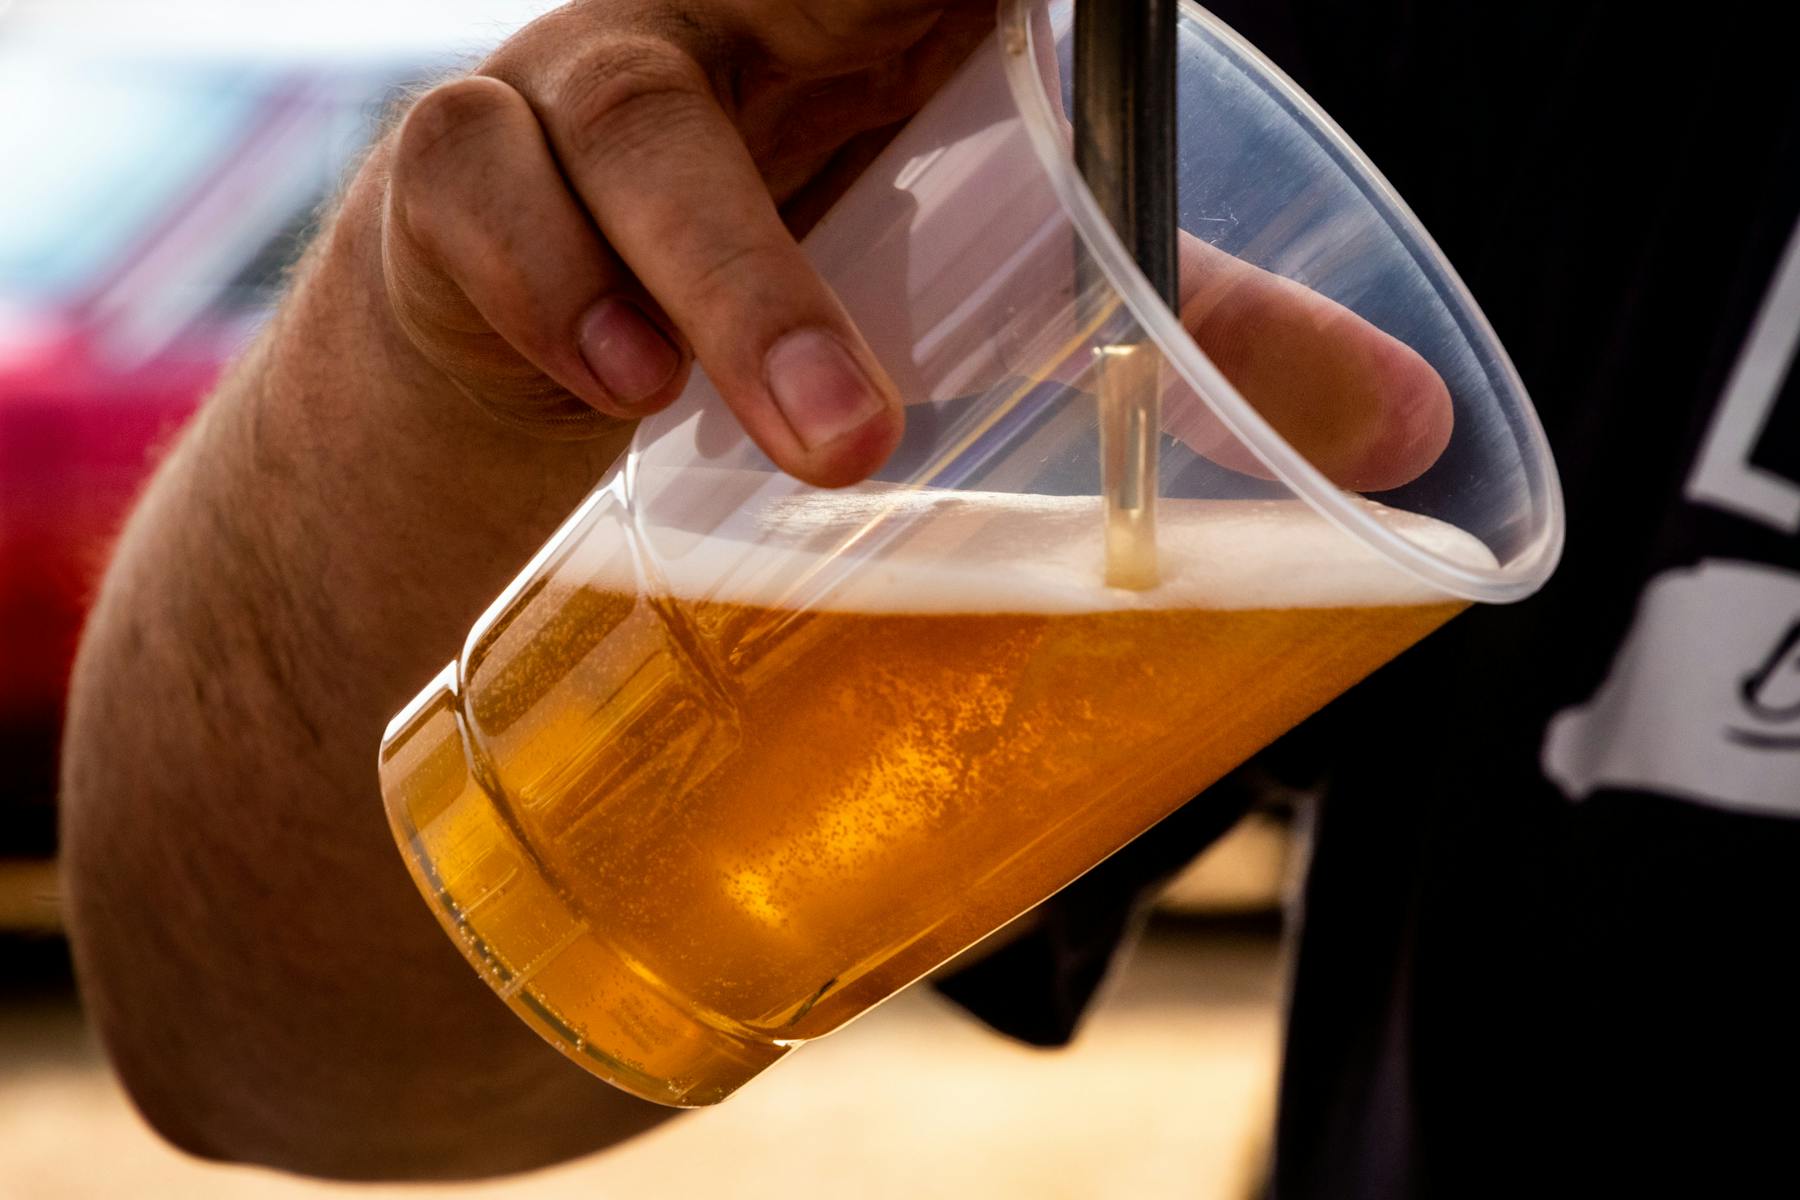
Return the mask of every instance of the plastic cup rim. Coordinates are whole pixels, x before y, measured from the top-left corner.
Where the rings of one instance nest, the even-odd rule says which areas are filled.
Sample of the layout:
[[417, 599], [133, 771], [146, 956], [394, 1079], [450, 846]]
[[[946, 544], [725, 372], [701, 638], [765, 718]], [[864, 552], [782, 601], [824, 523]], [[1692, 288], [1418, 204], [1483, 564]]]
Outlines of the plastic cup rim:
[[1036, 34], [1029, 16], [1048, 0], [998, 0], [1000, 57], [1014, 101], [1047, 179], [1078, 235], [1132, 315], [1157, 344], [1167, 360], [1227, 427], [1278, 479], [1328, 521], [1417, 578], [1444, 592], [1474, 601], [1500, 603], [1521, 600], [1538, 590], [1556, 568], [1565, 536], [1561, 486], [1541, 423], [1512, 361], [1459, 276], [1404, 200], [1339, 126], [1274, 63], [1193, 0], [1178, 0], [1181, 8], [1260, 71], [1300, 111], [1304, 112], [1410, 229], [1493, 352], [1498, 369], [1521, 400], [1522, 455], [1540, 467], [1544, 496], [1543, 526], [1533, 543], [1504, 567], [1472, 567], [1429, 551], [1387, 528], [1310, 463], [1253, 408], [1210, 360], [1163, 302], [1122, 243], [1077, 170], [1035, 66]]

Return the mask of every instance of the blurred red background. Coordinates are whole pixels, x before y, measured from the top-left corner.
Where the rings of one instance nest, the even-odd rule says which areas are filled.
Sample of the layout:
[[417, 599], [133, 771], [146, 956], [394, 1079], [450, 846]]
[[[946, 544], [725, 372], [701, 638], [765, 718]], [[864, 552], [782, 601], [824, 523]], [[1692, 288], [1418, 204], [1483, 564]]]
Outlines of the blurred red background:
[[270, 308], [323, 206], [400, 94], [477, 51], [507, 28], [507, 4], [393, 4], [338, 22], [261, 5], [0, 4], [0, 161], [9, 164], [0, 197], [0, 755], [0, 859], [46, 858], [54, 854], [56, 753], [68, 675], [80, 627], [119, 528], [164, 448]]

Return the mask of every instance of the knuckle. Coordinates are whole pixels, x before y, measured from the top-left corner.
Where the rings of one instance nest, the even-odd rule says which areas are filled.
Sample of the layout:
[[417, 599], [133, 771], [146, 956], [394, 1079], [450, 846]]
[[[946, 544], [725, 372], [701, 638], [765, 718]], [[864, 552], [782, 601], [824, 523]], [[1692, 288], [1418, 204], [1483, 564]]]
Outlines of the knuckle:
[[491, 417], [512, 428], [542, 438], [554, 440], [587, 440], [618, 426], [620, 421], [590, 406], [514, 354], [507, 353], [502, 360], [482, 363], [475, 369], [452, 369], [445, 373], [464, 396]]
[[582, 159], [628, 162], [648, 149], [667, 146], [708, 118], [712, 97], [709, 83], [695, 62], [669, 43], [648, 37], [621, 37], [571, 66], [554, 90], [554, 112], [569, 151]]
[[417, 100], [399, 129], [393, 155], [390, 193], [394, 218], [426, 249], [440, 255], [453, 230], [467, 224], [458, 220], [458, 209], [469, 201], [469, 190], [482, 191], [480, 180], [488, 173], [487, 157], [479, 148], [498, 135], [509, 116], [513, 98], [507, 86], [494, 79], [471, 77], [438, 86]]
[[512, 90], [496, 79], [472, 76], [437, 86], [418, 98], [400, 126], [395, 153], [395, 177], [425, 184], [451, 173], [464, 171], [470, 150], [491, 138], [511, 113]]
[[786, 308], [782, 296], [769, 286], [772, 281], [789, 279], [789, 256], [783, 247], [764, 242], [747, 241], [715, 247], [686, 287], [690, 307], [701, 312], [716, 312], [722, 309], [735, 309], [762, 312], [779, 312]]

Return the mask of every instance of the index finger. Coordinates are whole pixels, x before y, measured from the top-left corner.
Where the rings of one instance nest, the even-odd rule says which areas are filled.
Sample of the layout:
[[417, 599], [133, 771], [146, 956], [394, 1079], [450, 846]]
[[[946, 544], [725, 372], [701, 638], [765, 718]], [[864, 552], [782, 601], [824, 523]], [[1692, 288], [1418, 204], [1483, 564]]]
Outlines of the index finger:
[[717, 389], [750, 436], [781, 468], [813, 484], [836, 486], [860, 480], [875, 470], [897, 443], [902, 421], [897, 393], [828, 286], [819, 278], [787, 229], [743, 140], [715, 98], [710, 81], [693, 57], [663, 37], [637, 31], [591, 34], [574, 53], [559, 53], [554, 68], [507, 79], [529, 99], [572, 186], [612, 247], [685, 336]]

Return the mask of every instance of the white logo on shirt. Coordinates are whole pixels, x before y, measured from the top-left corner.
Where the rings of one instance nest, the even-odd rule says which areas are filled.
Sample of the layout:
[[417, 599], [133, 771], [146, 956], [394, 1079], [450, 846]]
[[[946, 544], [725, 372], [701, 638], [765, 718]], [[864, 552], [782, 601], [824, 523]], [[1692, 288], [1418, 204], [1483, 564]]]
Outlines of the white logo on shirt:
[[[1588, 703], [1556, 714], [1547, 729], [1540, 758], [1545, 773], [1574, 801], [1606, 786], [1652, 791], [1729, 809], [1800, 816], [1800, 575], [1764, 564], [1706, 559], [1697, 567], [1668, 571], [1651, 580], [1604, 683]], [[1689, 499], [1790, 534], [1800, 532], [1800, 483], [1753, 464], [1751, 456], [1781, 395], [1800, 343], [1800, 228], [1796, 226], [1722, 396], [1684, 490]]]
[[1708, 560], [1695, 567], [1662, 573], [1645, 590], [1635, 619], [1604, 684], [1587, 704], [1560, 712], [1549, 725], [1541, 756], [1544, 771], [1574, 801], [1604, 787], [1652, 791], [1736, 810], [1800, 817], [1800, 575], [1757, 563]]

